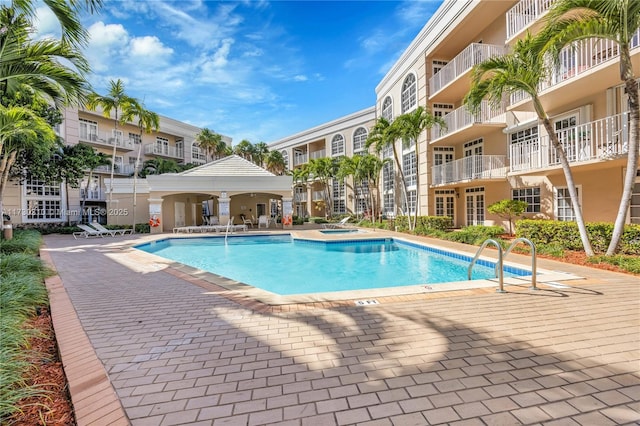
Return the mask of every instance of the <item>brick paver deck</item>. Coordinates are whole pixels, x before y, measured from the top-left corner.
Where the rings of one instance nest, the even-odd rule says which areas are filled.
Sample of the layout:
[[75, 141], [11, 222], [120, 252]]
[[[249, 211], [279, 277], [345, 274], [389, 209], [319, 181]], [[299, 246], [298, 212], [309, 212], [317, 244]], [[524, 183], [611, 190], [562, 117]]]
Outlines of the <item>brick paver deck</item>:
[[425, 425], [430, 424], [479, 425], [547, 424], [552, 425], [607, 425], [640, 423], [640, 278], [541, 260], [543, 268], [569, 271], [587, 278], [569, 282], [569, 288], [542, 286], [539, 292], [511, 290], [505, 295], [487, 291], [425, 295], [385, 300], [378, 305], [356, 306], [350, 303], [332, 303], [270, 309], [229, 297], [222, 291], [210, 291], [173, 270], [138, 270], [123, 254], [122, 246], [136, 237], [75, 240], [69, 236], [46, 236], [43, 256], [54, 264], [60, 277], [50, 280], [52, 312], [79, 425], [131, 424], [136, 425], [247, 425], [270, 424], [303, 425]]

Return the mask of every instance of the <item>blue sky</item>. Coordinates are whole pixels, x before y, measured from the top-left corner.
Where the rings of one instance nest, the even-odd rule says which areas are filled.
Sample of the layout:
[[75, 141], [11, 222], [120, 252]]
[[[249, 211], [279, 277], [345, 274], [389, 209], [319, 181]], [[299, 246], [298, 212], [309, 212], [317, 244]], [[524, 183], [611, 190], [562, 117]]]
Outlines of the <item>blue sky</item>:
[[[246, 138], [253, 143], [264, 141], [268, 143], [373, 105], [375, 101], [375, 87], [441, 3], [441, 0], [417, 1], [263, 1], [228, 2], [188, 0], [175, 1], [107, 0], [101, 14], [86, 17], [83, 21], [91, 36], [86, 52], [93, 71], [90, 81], [97, 93], [106, 94], [109, 80], [123, 79], [127, 95], [143, 100], [147, 108], [160, 114], [232, 137], [234, 145]], [[40, 16], [39, 34], [55, 33], [55, 24], [44, 8]]]

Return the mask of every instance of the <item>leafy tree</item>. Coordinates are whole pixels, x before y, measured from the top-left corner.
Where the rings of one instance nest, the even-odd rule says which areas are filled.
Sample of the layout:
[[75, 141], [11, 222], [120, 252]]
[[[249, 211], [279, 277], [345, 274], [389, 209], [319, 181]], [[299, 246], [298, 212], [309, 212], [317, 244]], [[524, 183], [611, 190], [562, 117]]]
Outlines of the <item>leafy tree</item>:
[[[294, 189], [294, 193], [297, 188], [301, 188], [303, 191], [307, 191], [307, 185], [310, 175], [310, 171], [307, 163], [303, 165], [292, 170], [291, 172], [293, 183]], [[270, 151], [269, 156], [273, 154], [274, 152], [278, 152], [282, 159], [282, 154], [278, 151]]]
[[487, 206], [487, 210], [492, 214], [495, 214], [509, 221], [509, 234], [514, 236], [513, 229], [513, 219], [522, 216], [526, 210], [528, 203], [524, 201], [507, 199], [504, 199]]
[[[401, 115], [394, 121], [393, 126], [397, 126], [399, 135], [403, 142], [403, 146], [407, 149], [413, 142], [414, 146], [416, 166], [416, 177], [417, 197], [420, 188], [419, 181], [419, 158], [420, 153], [418, 140], [421, 133], [426, 129], [430, 129], [437, 124], [445, 128], [445, 122], [438, 117], [434, 116], [431, 112], [419, 105], [415, 110]], [[409, 218], [409, 230], [415, 229], [419, 212], [420, 201], [416, 198], [416, 206], [413, 219]]]
[[181, 167], [176, 161], [169, 159], [158, 158], [154, 158], [144, 162], [140, 175], [143, 177], [150, 175], [157, 175], [167, 173], [177, 173], [182, 171]]
[[368, 192], [370, 201], [372, 221], [376, 222], [377, 218], [381, 216], [380, 193], [380, 188], [379, 186], [381, 173], [385, 164], [391, 160], [389, 159], [385, 159], [383, 160], [378, 156], [367, 153], [368, 154], [363, 155], [360, 164], [361, 175], [366, 176], [366, 181], [368, 185]]
[[119, 115], [122, 111], [133, 107], [130, 105], [136, 103], [136, 100], [126, 95], [123, 81], [119, 79], [115, 81], [111, 80], [109, 84], [110, 88], [106, 95], [100, 95], [94, 92], [89, 95], [87, 103], [87, 108], [94, 111], [99, 107], [102, 111], [105, 118], [110, 118], [113, 111], [114, 119], [113, 146], [112, 154], [109, 193], [109, 202], [111, 206], [113, 199], [113, 188], [114, 172], [118, 141], [117, 140], [118, 125], [121, 120]]
[[269, 152], [268, 145], [264, 142], [259, 142], [254, 145], [253, 161], [259, 166], [264, 167], [265, 165], [265, 161]]
[[548, 72], [543, 56], [544, 39], [527, 35], [524, 39], [518, 40], [511, 53], [505, 55], [490, 58], [474, 66], [472, 73], [472, 81], [470, 90], [466, 96], [464, 102], [473, 111], [477, 110], [486, 97], [492, 104], [500, 104], [504, 96], [519, 91], [523, 91], [531, 97], [535, 112], [546, 130], [559, 158], [565, 178], [584, 249], [587, 256], [593, 256], [594, 253], [590, 243], [579, 202], [571, 168], [564, 147], [560, 142], [553, 126], [538, 96], [538, 89], [547, 76]]
[[252, 161], [254, 153], [254, 147], [252, 143], [248, 140], [244, 139], [234, 147], [233, 152], [237, 155], [245, 159]]
[[333, 205], [332, 196], [330, 188], [330, 183], [332, 179], [336, 177], [338, 166], [338, 160], [335, 158], [323, 157], [325, 158], [311, 159], [308, 164], [310, 175], [317, 182], [321, 183], [324, 193], [324, 204], [326, 208], [325, 215], [331, 216], [333, 213]]
[[619, 64], [620, 79], [624, 82], [627, 95], [629, 99], [629, 142], [626, 171], [622, 194], [611, 240], [606, 255], [612, 255], [617, 252], [631, 201], [638, 163], [640, 146], [640, 106], [638, 78], [633, 69], [630, 52], [630, 46], [640, 27], [640, 0], [557, 0], [552, 6], [547, 16], [547, 25], [542, 34], [547, 40], [547, 48], [557, 63], [561, 49], [575, 41], [596, 38], [605, 39], [617, 43], [620, 57]]

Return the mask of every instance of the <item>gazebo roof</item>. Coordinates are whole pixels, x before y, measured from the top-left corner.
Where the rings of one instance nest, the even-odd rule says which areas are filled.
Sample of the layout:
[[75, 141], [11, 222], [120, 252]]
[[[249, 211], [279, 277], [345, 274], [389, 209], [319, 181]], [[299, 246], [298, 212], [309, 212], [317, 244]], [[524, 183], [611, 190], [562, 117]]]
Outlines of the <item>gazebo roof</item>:
[[253, 163], [237, 155], [232, 155], [209, 163], [193, 168], [177, 174], [179, 176], [195, 176], [226, 177], [241, 176], [245, 177], [256, 176], [277, 176], [272, 173]]

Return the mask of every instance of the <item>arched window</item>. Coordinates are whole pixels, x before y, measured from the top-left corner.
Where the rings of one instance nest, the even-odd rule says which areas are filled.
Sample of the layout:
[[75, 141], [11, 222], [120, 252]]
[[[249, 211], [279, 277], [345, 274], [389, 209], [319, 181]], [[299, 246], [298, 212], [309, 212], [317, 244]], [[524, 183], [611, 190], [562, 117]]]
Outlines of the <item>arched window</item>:
[[332, 157], [343, 155], [344, 155], [345, 151], [345, 141], [344, 137], [340, 134], [336, 134], [332, 139], [331, 146], [331, 153]]
[[354, 154], [359, 153], [366, 150], [366, 141], [368, 134], [367, 130], [363, 127], [359, 127], [354, 133], [353, 138], [353, 150]]
[[288, 153], [286, 150], [282, 150], [281, 152], [285, 166], [285, 169], [289, 170], [289, 162]]
[[407, 112], [416, 105], [417, 101], [417, 87], [416, 78], [414, 74], [409, 74], [406, 78], [403, 84], [402, 89], [401, 99], [402, 107], [402, 114]]
[[393, 106], [391, 97], [387, 96], [383, 102], [381, 114], [381, 116], [390, 122], [393, 120]]

